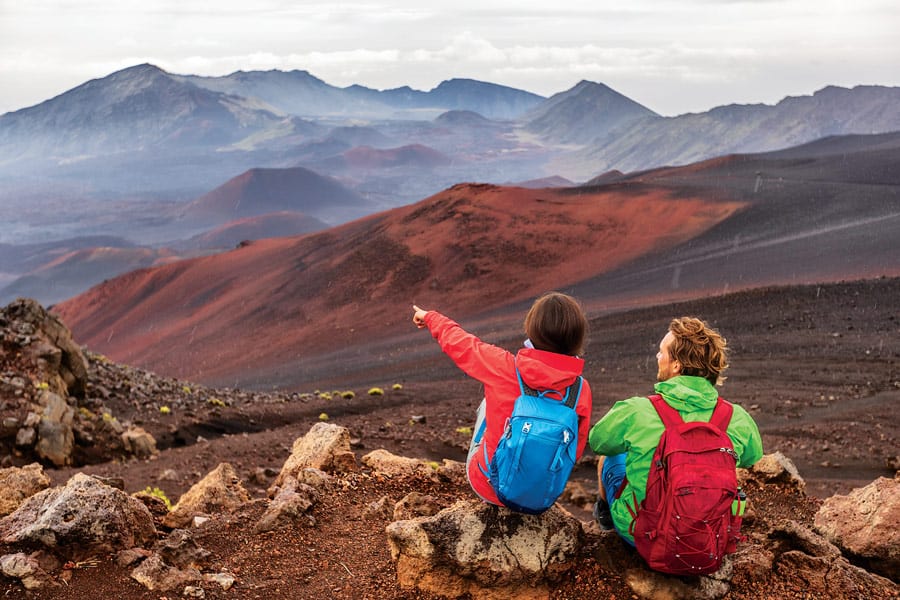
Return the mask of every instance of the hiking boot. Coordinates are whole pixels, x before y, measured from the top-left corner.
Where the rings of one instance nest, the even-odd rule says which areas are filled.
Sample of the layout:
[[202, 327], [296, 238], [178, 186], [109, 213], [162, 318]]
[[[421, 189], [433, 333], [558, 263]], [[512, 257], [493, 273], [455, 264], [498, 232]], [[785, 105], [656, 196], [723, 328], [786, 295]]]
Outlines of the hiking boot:
[[606, 500], [598, 499], [596, 503], [593, 506], [593, 517], [602, 530], [612, 530], [614, 527], [612, 518], [610, 508]]

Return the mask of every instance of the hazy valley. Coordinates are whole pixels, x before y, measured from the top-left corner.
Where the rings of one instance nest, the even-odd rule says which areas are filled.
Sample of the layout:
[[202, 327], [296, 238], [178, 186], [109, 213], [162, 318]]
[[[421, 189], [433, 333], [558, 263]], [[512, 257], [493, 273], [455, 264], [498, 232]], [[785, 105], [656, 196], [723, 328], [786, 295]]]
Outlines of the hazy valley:
[[[462, 182], [562, 187], [583, 184], [607, 172], [628, 173], [668, 165], [682, 165], [735, 152], [763, 152], [794, 146], [829, 136], [888, 132], [900, 129], [898, 89], [885, 87], [825, 88], [810, 96], [787, 98], [776, 105], [733, 105], [698, 114], [662, 117], [604, 85], [586, 81], [548, 98], [485, 82], [454, 78], [427, 92], [403, 88], [380, 91], [357, 86], [336, 88], [303, 71], [240, 72], [217, 78], [170, 74], [151, 65], [139, 65], [86, 83], [35, 106], [0, 115], [0, 217], [6, 225], [0, 237], [0, 301], [27, 294], [49, 304], [64, 300], [99, 282], [132, 269], [233, 248], [236, 238], [254, 239], [304, 233], [418, 201]], [[89, 251], [88, 236], [115, 236], [110, 250]], [[231, 235], [210, 233], [225, 228]]]
[[[809, 529], [824, 498], [897, 476], [900, 427], [893, 414], [900, 399], [900, 87], [829, 88], [769, 105], [735, 105], [666, 118], [599, 83], [586, 82], [548, 98], [484, 82], [454, 78], [427, 92], [332, 86], [303, 71], [240, 72], [217, 78], [177, 75], [141, 64], [87, 83], [47, 101], [0, 117], [0, 305], [24, 295], [43, 302], [15, 301], [0, 312], [0, 457], [4, 468], [40, 462], [56, 487], [85, 472], [130, 494], [153, 487], [175, 500], [222, 467], [242, 502], [189, 529], [202, 559], [191, 593], [212, 597], [320, 597], [428, 599], [444, 596], [403, 588], [383, 533], [416, 491], [428, 497], [420, 511], [437, 511], [471, 496], [464, 478], [453, 471], [465, 457], [472, 417], [482, 394], [410, 320], [412, 303], [441, 310], [486, 340], [514, 351], [522, 342], [521, 316], [535, 295], [552, 288], [572, 293], [584, 303], [592, 326], [584, 369], [594, 391], [594, 422], [618, 399], [649, 393], [656, 373], [655, 348], [671, 317], [701, 315], [725, 334], [733, 353], [723, 396], [745, 407], [759, 424], [766, 453], [784, 453], [800, 472], [795, 478], [749, 474], [748, 541], [716, 597], [739, 600], [761, 597], [897, 597], [893, 574], [896, 568], [828, 545]], [[562, 501], [583, 538], [568, 578], [550, 585], [545, 598], [636, 595], [635, 578], [654, 582], [633, 553], [593, 525], [590, 514], [596, 483], [595, 457], [587, 453]], [[35, 561], [49, 574], [41, 597], [161, 597], [119, 554], [78, 544], [24, 556], [21, 544], [2, 538], [0, 556]], [[279, 501], [271, 496], [293, 444], [317, 424], [346, 428], [345, 470], [332, 465], [284, 524], [261, 532], [257, 523]], [[414, 474], [385, 474], [363, 457], [382, 450], [419, 460]], [[175, 536], [167, 507], [146, 494], [141, 501], [155, 512], [146, 548]], [[34, 582], [3, 561], [0, 590], [14, 597]], [[149, 550], [131, 560], [154, 565]], [[705, 583], [679, 591], [691, 598]]]

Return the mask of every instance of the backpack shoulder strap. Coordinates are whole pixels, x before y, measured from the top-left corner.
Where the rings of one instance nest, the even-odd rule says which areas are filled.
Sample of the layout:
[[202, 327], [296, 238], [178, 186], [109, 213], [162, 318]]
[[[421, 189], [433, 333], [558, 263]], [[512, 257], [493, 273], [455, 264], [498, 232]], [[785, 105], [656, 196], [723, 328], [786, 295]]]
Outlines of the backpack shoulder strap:
[[566, 391], [565, 404], [568, 408], [574, 409], [580, 397], [583, 381], [583, 376], [578, 376], [573, 384], [568, 387]]
[[520, 390], [522, 395], [539, 396], [539, 392], [536, 390], [525, 384], [522, 378], [517, 366], [515, 368]]
[[[666, 428], [682, 423], [683, 420], [677, 410], [672, 407], [665, 402], [661, 395], [656, 394], [648, 397], [662, 420]], [[733, 413], [733, 407], [730, 403], [719, 397], [715, 406], [709, 422], [725, 434]]]
[[660, 417], [664, 425], [667, 429], [683, 423], [683, 420], [678, 411], [666, 403], [662, 396], [658, 394], [655, 394], [648, 397], [656, 411]]
[[733, 408], [732, 404], [719, 397], [710, 419], [710, 424], [715, 426], [724, 433], [726, 433], [733, 413]]
[[[567, 407], [574, 409], [580, 397], [583, 380], [583, 376], [578, 376], [574, 382], [565, 391], [562, 400]], [[516, 365], [516, 374], [522, 395], [527, 395], [536, 397], [543, 396], [541, 392], [525, 384], [519, 371]]]

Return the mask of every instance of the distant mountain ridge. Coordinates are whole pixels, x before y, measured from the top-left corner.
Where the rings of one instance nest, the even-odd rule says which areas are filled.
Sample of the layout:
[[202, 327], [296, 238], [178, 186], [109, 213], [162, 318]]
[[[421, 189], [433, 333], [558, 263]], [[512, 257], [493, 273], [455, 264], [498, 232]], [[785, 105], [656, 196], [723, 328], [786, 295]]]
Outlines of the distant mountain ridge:
[[[378, 148], [424, 145], [451, 157], [455, 181], [501, 181], [559, 176], [583, 182], [609, 170], [627, 172], [662, 166], [686, 164], [729, 153], [769, 151], [801, 144], [829, 135], [869, 134], [900, 130], [900, 87], [860, 86], [851, 89], [829, 86], [809, 96], [789, 97], [774, 105], [731, 105], [674, 117], [663, 117], [601, 83], [582, 81], [571, 89], [546, 98], [506, 86], [460, 78], [445, 81], [426, 93], [406, 87], [380, 91], [355, 85], [340, 89], [304, 71], [240, 71], [221, 78], [171, 74], [145, 63], [88, 82], [40, 104], [0, 116], [0, 178], [34, 170], [39, 177], [63, 177], [108, 190], [141, 188], [141, 192], [164, 194], [194, 185], [194, 192], [253, 167], [312, 166], [361, 144]], [[411, 199], [381, 181], [357, 181], [357, 188], [377, 189], [381, 196]], [[399, 186], [421, 175], [410, 170], [388, 185]], [[119, 172], [132, 171], [125, 182]]]
[[544, 98], [536, 94], [501, 85], [468, 79], [453, 79], [441, 82], [438, 86], [427, 92], [405, 87], [380, 91], [358, 85], [341, 88], [328, 84], [306, 71], [295, 70], [288, 72], [273, 70], [267, 71], [238, 72], [222, 77], [177, 76], [202, 88], [250, 98], [256, 97], [286, 113], [310, 117], [357, 116], [387, 118], [403, 118], [403, 111], [429, 110], [440, 112], [451, 110], [469, 110], [494, 119], [512, 119], [539, 104]]
[[588, 175], [614, 169], [626, 172], [667, 165], [682, 165], [726, 154], [772, 151], [802, 144], [827, 136], [857, 134], [877, 134], [900, 130], [900, 87], [858, 86], [851, 89], [829, 85], [810, 96], [788, 97], [774, 105], [733, 105], [718, 107], [704, 113], [694, 113], [673, 117], [658, 117], [636, 121], [602, 139], [595, 140], [581, 149], [554, 161], [559, 173], [575, 179], [583, 179]]
[[181, 81], [153, 65], [144, 64], [114, 73], [104, 78], [93, 80], [35, 106], [0, 116], [0, 163], [22, 157], [56, 156], [60, 157], [142, 151], [152, 147], [169, 148], [180, 153], [191, 147], [227, 146], [255, 132], [272, 128], [291, 130], [301, 122], [248, 99], [208, 90]]

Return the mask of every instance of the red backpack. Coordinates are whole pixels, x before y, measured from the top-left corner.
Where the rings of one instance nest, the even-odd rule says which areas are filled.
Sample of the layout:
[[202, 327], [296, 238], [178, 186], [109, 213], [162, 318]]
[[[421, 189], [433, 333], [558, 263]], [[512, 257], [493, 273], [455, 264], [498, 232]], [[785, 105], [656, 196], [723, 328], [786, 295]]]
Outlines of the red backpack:
[[[677, 410], [668, 405], [659, 394], [649, 398], [666, 427], [655, 451], [648, 477], [645, 497], [633, 518], [631, 529], [637, 550], [651, 569], [675, 575], [695, 575], [712, 573], [719, 569], [724, 555], [735, 551], [740, 537], [741, 493], [737, 487], [736, 466], [738, 457], [726, 432], [734, 408], [720, 397], [709, 422], [684, 422]], [[737, 503], [739, 509], [733, 516], [732, 503]]]

